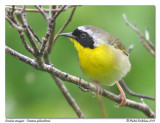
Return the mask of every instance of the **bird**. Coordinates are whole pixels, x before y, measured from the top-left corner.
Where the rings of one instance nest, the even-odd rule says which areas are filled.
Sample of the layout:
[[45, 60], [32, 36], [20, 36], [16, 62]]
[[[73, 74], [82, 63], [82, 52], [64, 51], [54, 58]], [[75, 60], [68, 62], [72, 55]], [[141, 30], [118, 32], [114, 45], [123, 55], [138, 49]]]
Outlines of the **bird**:
[[99, 94], [102, 90], [100, 83], [108, 86], [112, 86], [116, 83], [119, 89], [120, 93], [121, 102], [120, 102], [119, 106], [123, 106], [126, 105], [126, 98], [125, 94], [118, 81], [125, 77], [128, 72], [129, 72], [131, 68], [131, 64], [129, 58], [129, 53], [128, 51], [119, 39], [111, 34], [103, 30], [93, 26], [89, 25], [82, 25], [84, 26], [80, 26], [73, 30], [73, 32], [63, 33], [58, 34], [61, 36], [69, 37], [70, 39], [74, 44], [74, 45], [78, 52], [78, 55], [80, 66], [85, 75], [93, 82], [95, 82]]

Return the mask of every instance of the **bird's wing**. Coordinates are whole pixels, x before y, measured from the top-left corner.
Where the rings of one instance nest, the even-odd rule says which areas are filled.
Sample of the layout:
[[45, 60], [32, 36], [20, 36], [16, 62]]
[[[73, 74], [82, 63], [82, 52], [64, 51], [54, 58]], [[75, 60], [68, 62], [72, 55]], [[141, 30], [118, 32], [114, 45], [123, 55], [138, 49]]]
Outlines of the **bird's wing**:
[[114, 36], [110, 35], [110, 38], [108, 38], [109, 40], [109, 44], [113, 45], [115, 48], [122, 50], [124, 54], [128, 56], [129, 54], [129, 52], [128, 51], [118, 38], [117, 38]]

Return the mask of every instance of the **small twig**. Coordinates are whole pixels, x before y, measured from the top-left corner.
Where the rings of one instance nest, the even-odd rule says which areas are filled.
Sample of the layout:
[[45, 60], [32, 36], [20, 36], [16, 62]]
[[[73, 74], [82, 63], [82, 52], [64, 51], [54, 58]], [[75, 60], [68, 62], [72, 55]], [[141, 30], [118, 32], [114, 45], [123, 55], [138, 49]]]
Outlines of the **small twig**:
[[155, 56], [155, 52], [145, 43], [144, 38], [139, 35], [140, 42], [141, 42], [144, 47], [148, 50], [151, 55]]
[[[142, 43], [143, 46], [146, 48], [152, 55], [155, 56], [155, 52], [153, 50], [155, 50], [155, 46], [154, 47], [150, 40], [147, 39], [145, 36], [139, 31], [139, 29], [137, 28], [137, 26], [132, 25], [127, 19], [127, 18], [125, 14], [123, 14], [123, 18], [124, 18], [125, 23], [127, 24], [128, 26], [131, 27], [138, 35], [139, 36], [141, 44]], [[147, 41], [148, 44], [149, 44], [149, 46], [144, 42]], [[150, 47], [152, 47], [150, 48]], [[153, 48], [151, 49], [151, 48]], [[154, 49], [152, 50], [152, 49]]]
[[25, 40], [24, 35], [22, 31], [19, 31], [19, 35], [21, 39], [22, 43], [27, 51], [31, 53], [33, 56], [34, 54], [34, 53], [33, 49], [29, 46]]
[[[39, 13], [40, 11], [36, 9], [27, 9], [26, 7], [25, 12], [34, 12], [35, 14], [35, 12]], [[51, 12], [57, 12], [61, 10], [60, 8], [54, 8], [56, 9], [51, 9]], [[81, 6], [79, 5], [68, 5], [68, 8], [76, 7], [77, 6]], [[21, 8], [16, 7], [13, 9], [21, 11], [23, 9]], [[49, 13], [50, 10], [48, 9], [44, 9], [44, 12]], [[5, 6], [6, 9], [12, 9], [12, 7], [10, 6]], [[62, 11], [67, 11], [65, 9]]]
[[51, 52], [54, 45], [59, 35], [67, 26], [72, 19], [73, 15], [75, 11], [76, 7], [75, 6], [72, 10], [72, 11], [69, 17], [65, 23], [58, 32], [54, 38], [54, 40], [53, 38], [51, 42], [50, 40], [50, 43], [48, 47], [48, 53], [50, 53]]
[[[23, 32], [24, 30], [24, 28], [20, 26], [19, 25], [14, 16], [13, 15], [14, 8], [13, 6], [12, 14], [9, 15], [11, 16], [7, 15], [6, 14], [6, 19], [7, 17], [10, 21], [11, 26], [13, 24], [16, 26], [18, 26], [14, 28], [18, 29], [17, 30], [21, 39], [22, 43], [28, 52], [30, 52], [33, 56], [34, 54], [34, 52], [32, 48], [30, 48], [30, 47], [25, 40]], [[18, 27], [19, 27], [23, 29], [21, 29], [19, 30]], [[11, 19], [9, 19], [10, 16]]]
[[54, 24], [54, 23], [56, 20], [56, 19], [58, 16], [63, 10], [63, 8], [64, 10], [66, 6], [63, 6], [60, 11], [59, 11], [53, 16], [48, 25], [47, 31], [45, 37], [43, 39], [42, 44], [40, 50], [40, 56], [43, 56], [45, 48], [46, 48], [46, 45], [50, 37]]
[[123, 80], [121, 80], [119, 81], [121, 85], [129, 94], [137, 97], [144, 98], [152, 100], [155, 100], [155, 98], [145, 95], [141, 94], [138, 94], [130, 90], [127, 86]]
[[15, 28], [19, 31], [24, 31], [24, 28], [16, 24], [6, 15], [5, 16], [5, 17], [7, 20], [11, 25], [11, 26]]
[[64, 85], [62, 81], [58, 78], [56, 77], [52, 74], [51, 73], [52, 78], [53, 78], [60, 89], [66, 99], [71, 106], [78, 116], [80, 118], [85, 118], [84, 114], [82, 112], [74, 99], [70, 94], [67, 89]]
[[20, 15], [21, 17], [21, 19], [18, 19], [23, 21], [21, 22], [24, 28], [25, 28], [25, 32], [29, 40], [31, 45], [32, 45], [34, 52], [35, 53], [34, 56], [38, 56], [39, 55], [39, 51], [35, 43], [32, 38], [33, 37], [30, 32], [31, 32], [28, 27], [28, 23], [26, 18], [25, 7], [24, 5], [23, 8], [23, 9]]
[[[57, 77], [68, 82], [78, 85], [79, 83], [79, 78], [66, 73], [61, 71], [50, 65], [44, 64], [44, 66], [43, 68], [39, 67], [36, 61], [28, 57], [21, 54], [6, 46], [5, 51], [6, 49], [6, 52], [18, 59], [26, 63], [39, 70], [45, 71], [56, 76]], [[142, 112], [147, 116], [152, 118], [156, 116], [155, 115], [153, 111], [145, 104], [145, 105], [141, 103], [140, 103], [127, 99], [126, 102], [126, 106], [136, 109]], [[101, 93], [104, 97], [108, 97], [107, 98], [116, 102], [119, 103], [121, 102], [121, 98], [118, 96], [106, 90], [102, 89], [102, 93]], [[89, 88], [91, 91], [96, 92], [97, 92], [97, 88], [94, 84], [86, 82], [87, 81], [81, 80], [80, 83], [83, 88]]]
[[75, 11], [76, 7], [74, 7], [68, 19], [58, 32], [56, 36], [55, 35], [54, 40], [56, 40], [61, 32], [63, 31], [72, 19], [73, 15]]
[[[56, 20], [54, 23], [54, 27], [53, 25], [52, 30], [49, 40], [48, 45], [46, 52], [49, 54], [51, 53], [53, 46], [55, 33], [56, 27]], [[56, 12], [52, 12], [52, 18], [54, 16]], [[51, 7], [54, 9], [57, 7], [54, 5]]]
[[43, 16], [48, 23], [49, 21], [49, 17], [45, 12], [43, 8], [38, 5], [35, 5], [35, 6], [40, 12]]
[[39, 38], [30, 25], [28, 25], [28, 27], [33, 36], [36, 41], [40, 44], [42, 43], [40, 39]]

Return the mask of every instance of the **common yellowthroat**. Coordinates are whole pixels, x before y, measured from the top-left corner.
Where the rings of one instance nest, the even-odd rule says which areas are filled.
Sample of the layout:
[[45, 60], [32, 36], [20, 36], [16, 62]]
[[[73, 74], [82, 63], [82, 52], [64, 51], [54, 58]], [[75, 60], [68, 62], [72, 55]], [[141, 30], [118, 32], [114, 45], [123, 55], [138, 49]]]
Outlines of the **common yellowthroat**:
[[111, 86], [116, 83], [121, 93], [120, 95], [121, 99], [121, 103], [120, 106], [125, 105], [126, 100], [125, 95], [125, 94], [119, 84], [118, 81], [124, 77], [130, 71], [131, 67], [130, 61], [129, 60], [129, 56], [128, 52], [124, 46], [118, 38], [98, 28], [88, 25], [83, 25], [85, 26], [80, 26], [73, 31], [74, 32], [66, 33], [62, 33], [59, 35], [69, 37], [74, 44], [78, 52], [79, 58], [79, 62], [82, 70], [86, 75], [88, 77], [94, 82], [103, 83], [109, 86]]

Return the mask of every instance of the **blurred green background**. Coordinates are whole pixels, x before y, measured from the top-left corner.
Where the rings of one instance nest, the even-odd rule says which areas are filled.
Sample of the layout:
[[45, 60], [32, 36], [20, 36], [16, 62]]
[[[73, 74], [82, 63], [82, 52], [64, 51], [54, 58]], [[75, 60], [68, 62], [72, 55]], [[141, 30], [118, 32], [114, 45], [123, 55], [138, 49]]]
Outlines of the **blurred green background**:
[[[72, 20], [68, 26], [63, 32], [70, 32], [80, 25], [92, 25], [107, 31], [116, 36], [122, 41], [127, 48], [132, 44], [134, 44], [134, 48], [130, 55], [130, 59], [132, 66], [131, 70], [124, 79], [129, 88], [134, 92], [155, 97], [155, 59], [141, 44], [137, 35], [133, 30], [126, 25], [121, 15], [125, 13], [129, 21], [134, 24], [135, 23], [143, 34], [146, 28], [149, 28], [150, 38], [154, 45], [155, 37], [155, 6], [87, 6], [78, 6]], [[35, 70], [30, 66], [14, 58], [8, 54], [6, 54], [6, 61], [5, 68], [6, 66], [5, 87], [6, 93], [5, 97], [6, 103], [6, 118], [77, 118], [77, 116], [64, 97], [57, 86], [48, 73]], [[50, 56], [50, 59], [56, 68], [89, 81], [83, 74], [79, 66], [77, 52], [72, 43], [67, 38], [59, 37], [56, 42], [55, 46]], [[64, 82], [69, 91], [76, 101], [87, 118], [101, 118], [102, 115], [99, 104], [96, 97], [95, 98], [91, 92], [86, 93], [81, 91], [76, 85], [66, 82]], [[115, 108], [116, 103], [106, 98], [103, 97], [107, 114], [109, 118], [145, 118], [146, 116], [140, 111], [127, 107]], [[32, 57], [25, 49], [22, 44], [16, 30], [10, 27], [10, 26], [6, 20], [6, 45], [25, 55]], [[28, 22], [40, 38], [44, 37], [47, 28], [47, 24], [40, 13], [27, 13]], [[57, 32], [67, 19], [71, 11], [71, 8], [59, 15], [57, 20], [56, 31]], [[102, 87], [118, 95], [120, 93], [116, 85], [109, 87], [102, 85]], [[155, 102], [150, 100], [144, 99], [145, 103], [155, 112]], [[140, 102], [139, 98], [131, 96], [126, 93], [127, 98], [135, 101]], [[35, 8], [32, 6], [27, 6], [27, 8]], [[49, 6], [42, 6], [47, 8]]]

